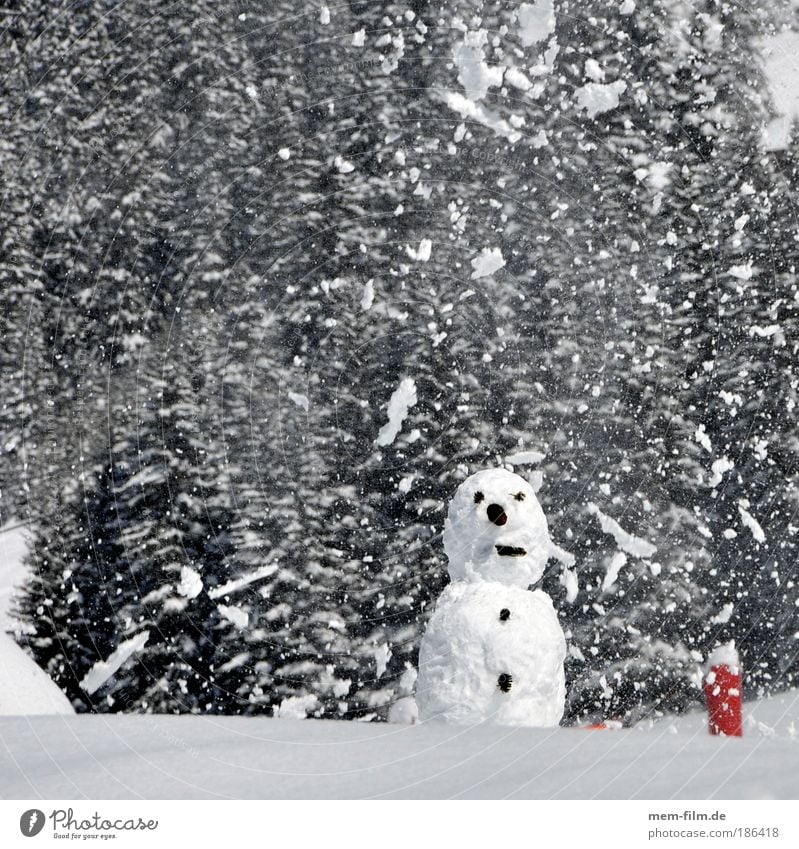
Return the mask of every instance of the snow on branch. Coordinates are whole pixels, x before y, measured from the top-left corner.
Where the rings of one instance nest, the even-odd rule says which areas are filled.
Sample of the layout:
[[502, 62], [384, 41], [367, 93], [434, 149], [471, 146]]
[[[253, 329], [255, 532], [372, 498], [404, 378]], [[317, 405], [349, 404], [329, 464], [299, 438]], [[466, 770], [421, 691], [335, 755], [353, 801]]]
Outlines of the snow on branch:
[[607, 567], [606, 574], [601, 587], [602, 592], [606, 592], [614, 586], [620, 571], [627, 564], [627, 555], [622, 551], [618, 551], [612, 557]]
[[765, 534], [761, 526], [755, 518], [750, 514], [746, 508], [748, 503], [739, 503], [738, 508], [743, 525], [747, 527], [751, 532], [755, 540], [760, 543], [765, 542]]
[[258, 580], [271, 576], [278, 568], [278, 564], [270, 564], [261, 567], [237, 579], [232, 580], [220, 586], [208, 591], [208, 596], [215, 600], [231, 594], [241, 589]]

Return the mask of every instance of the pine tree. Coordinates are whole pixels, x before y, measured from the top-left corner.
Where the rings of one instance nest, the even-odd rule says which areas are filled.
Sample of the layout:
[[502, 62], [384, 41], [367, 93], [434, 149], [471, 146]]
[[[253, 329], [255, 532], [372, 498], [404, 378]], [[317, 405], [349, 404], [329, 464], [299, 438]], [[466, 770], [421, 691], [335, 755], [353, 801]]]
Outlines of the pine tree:
[[[165, 712], [225, 710], [226, 696], [215, 688], [215, 667], [226, 660], [223, 639], [240, 624], [241, 615], [233, 605], [219, 606], [214, 593], [235, 576], [230, 530], [232, 514], [224, 468], [201, 428], [203, 417], [193, 399], [200, 386], [191, 384], [172, 367], [147, 383], [153, 395], [144, 399], [137, 409], [135, 436], [115, 442], [105, 463], [98, 464], [79, 486], [65, 492], [53, 519], [38, 533], [33, 550], [34, 574], [23, 614], [36, 633], [29, 642], [36, 658], [73, 697], [96, 710], [131, 710]], [[148, 638], [144, 649], [95, 695], [78, 689], [90, 668], [126, 641], [146, 633]]]

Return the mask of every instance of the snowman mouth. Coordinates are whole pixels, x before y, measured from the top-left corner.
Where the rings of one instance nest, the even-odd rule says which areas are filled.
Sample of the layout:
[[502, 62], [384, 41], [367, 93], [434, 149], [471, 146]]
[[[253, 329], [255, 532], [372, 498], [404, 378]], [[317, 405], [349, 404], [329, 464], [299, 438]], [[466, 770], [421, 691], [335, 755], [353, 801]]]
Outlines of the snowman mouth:
[[496, 545], [495, 548], [499, 556], [520, 557], [526, 556], [527, 552], [524, 548], [504, 545]]

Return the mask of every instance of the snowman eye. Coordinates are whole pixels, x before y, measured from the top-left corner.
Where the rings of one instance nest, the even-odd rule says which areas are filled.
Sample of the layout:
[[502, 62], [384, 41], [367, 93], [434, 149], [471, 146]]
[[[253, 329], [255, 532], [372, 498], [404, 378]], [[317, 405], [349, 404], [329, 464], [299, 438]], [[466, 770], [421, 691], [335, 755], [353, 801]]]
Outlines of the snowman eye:
[[474, 493], [474, 504], [478, 504], [484, 500], [484, 496], [482, 492], [478, 491]]
[[513, 496], [515, 500], [520, 501], [522, 501], [526, 498], [525, 493], [520, 491], [521, 492], [518, 492]]

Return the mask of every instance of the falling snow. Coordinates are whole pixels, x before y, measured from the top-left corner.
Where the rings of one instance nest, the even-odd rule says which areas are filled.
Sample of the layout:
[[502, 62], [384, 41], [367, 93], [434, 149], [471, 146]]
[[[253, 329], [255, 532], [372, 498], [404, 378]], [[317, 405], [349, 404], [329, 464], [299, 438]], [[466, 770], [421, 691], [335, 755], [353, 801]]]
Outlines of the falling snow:
[[618, 80], [611, 83], [605, 84], [594, 82], [587, 83], [575, 90], [575, 95], [579, 108], [585, 110], [589, 118], [593, 118], [618, 107], [620, 96], [627, 88], [627, 83], [622, 80]]
[[399, 433], [411, 407], [417, 403], [417, 392], [414, 380], [406, 377], [402, 379], [399, 385], [392, 395], [388, 403], [388, 422], [381, 427], [375, 442], [382, 447], [392, 444]]
[[471, 275], [472, 280], [491, 276], [504, 267], [506, 263], [500, 248], [494, 248], [483, 248], [479, 256], [471, 260], [471, 264], [474, 270]]
[[145, 647], [150, 636], [149, 631], [142, 631], [130, 639], [126, 640], [119, 645], [106, 660], [100, 660], [95, 663], [80, 682], [81, 688], [90, 695], [96, 691], [118, 671], [128, 660]]
[[589, 503], [588, 510], [595, 515], [603, 532], [612, 535], [621, 550], [639, 558], [651, 558], [656, 552], [656, 547], [647, 541], [627, 532], [613, 519], [605, 514], [594, 503]]

